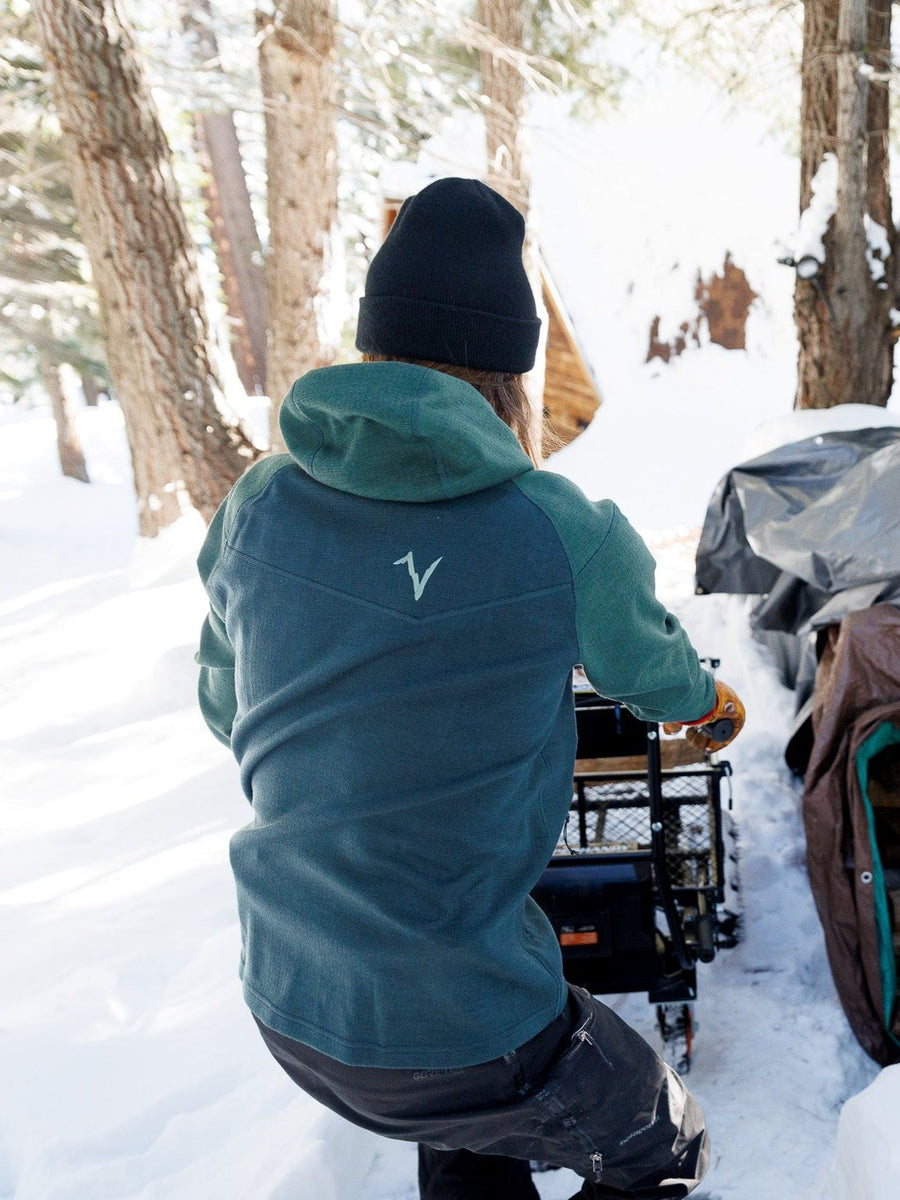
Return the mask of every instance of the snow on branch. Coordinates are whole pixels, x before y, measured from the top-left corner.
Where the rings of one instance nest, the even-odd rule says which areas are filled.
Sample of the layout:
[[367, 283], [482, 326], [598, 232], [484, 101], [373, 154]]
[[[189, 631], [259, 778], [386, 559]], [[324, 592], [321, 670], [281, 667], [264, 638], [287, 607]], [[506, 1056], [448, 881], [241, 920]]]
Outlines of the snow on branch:
[[884, 262], [890, 256], [891, 250], [890, 243], [886, 229], [874, 220], [866, 212], [864, 219], [867, 243], [867, 260], [873, 281], [880, 284], [884, 281], [886, 273]]
[[825, 154], [811, 182], [811, 198], [809, 206], [801, 214], [795, 246], [794, 258], [799, 264], [804, 258], [813, 259], [822, 266], [826, 258], [824, 239], [829, 223], [836, 212], [837, 204], [838, 165], [836, 155], [831, 152]]
[[[837, 206], [838, 168], [836, 154], [829, 152], [823, 158], [811, 182], [812, 197], [809, 205], [801, 215], [795, 245], [794, 258], [797, 264], [813, 260], [820, 268], [826, 261], [824, 238]], [[866, 256], [873, 282], [881, 284], [886, 274], [885, 263], [891, 252], [887, 230], [866, 213], [864, 219], [867, 247]]]

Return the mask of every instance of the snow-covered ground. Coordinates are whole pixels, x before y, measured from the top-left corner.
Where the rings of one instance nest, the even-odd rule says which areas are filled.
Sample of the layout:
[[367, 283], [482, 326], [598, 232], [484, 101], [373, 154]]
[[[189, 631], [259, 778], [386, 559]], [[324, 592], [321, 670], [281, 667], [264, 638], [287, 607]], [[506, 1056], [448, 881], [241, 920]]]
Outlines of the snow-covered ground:
[[[206, 602], [193, 566], [204, 528], [191, 514], [153, 543], [137, 540], [123, 430], [116, 406], [106, 404], [79, 417], [93, 483], [88, 487], [58, 476], [52, 422], [47, 412], [0, 409], [0, 769], [0, 931], [3, 947], [0, 1010], [0, 1197], [31, 1200], [410, 1200], [415, 1196], [415, 1149], [359, 1132], [297, 1092], [269, 1059], [243, 1006], [236, 977], [239, 937], [227, 855], [228, 838], [249, 816], [229, 753], [207, 733], [195, 705], [193, 653]], [[698, 1194], [717, 1200], [895, 1200], [900, 1193], [894, 1137], [900, 1125], [900, 1067], [880, 1072], [855, 1043], [837, 1002], [806, 878], [799, 787], [781, 760], [793, 700], [748, 632], [746, 599], [693, 595], [693, 550], [706, 501], [719, 475], [755, 444], [797, 435], [806, 418], [792, 417], [793, 361], [789, 271], [772, 265], [793, 220], [793, 166], [755, 130], [711, 112], [693, 93], [661, 114], [635, 109], [631, 137], [664, 120], [655, 158], [629, 156], [629, 137], [615, 122], [535, 144], [535, 188], [544, 249], [594, 363], [605, 401], [591, 429], [552, 463], [594, 495], [611, 494], [645, 533], [658, 559], [660, 592], [748, 705], [747, 727], [728, 752], [742, 855], [744, 939], [700, 971], [695, 1059], [689, 1082], [706, 1111], [715, 1145], [712, 1169]], [[744, 266], [760, 298], [752, 314], [746, 353], [705, 346], [666, 366], [643, 363], [650, 320], [658, 312], [675, 328], [686, 315], [697, 267], [720, 266], [726, 249]], [[644, 996], [609, 997], [616, 1010], [652, 1039], [653, 1013]], [[576, 1177], [553, 1171], [537, 1178], [543, 1200], [561, 1200], [577, 1189]], [[668, 142], [690, 137], [697, 167], [686, 179]]]

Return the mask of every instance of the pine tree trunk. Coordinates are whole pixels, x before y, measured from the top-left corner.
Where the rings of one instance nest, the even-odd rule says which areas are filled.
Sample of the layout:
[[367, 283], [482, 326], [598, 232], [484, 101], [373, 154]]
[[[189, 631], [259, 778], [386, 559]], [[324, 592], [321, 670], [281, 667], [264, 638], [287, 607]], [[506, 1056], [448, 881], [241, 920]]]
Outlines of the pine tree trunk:
[[237, 425], [222, 415], [222, 390], [213, 363], [194, 248], [185, 222], [171, 166], [171, 155], [130, 33], [121, 16], [118, 0], [35, 0], [33, 6], [45, 60], [48, 64], [81, 231], [90, 260], [105, 329], [110, 375], [123, 412], [132, 455], [141, 534], [152, 536], [179, 517], [183, 496], [209, 520], [233, 481], [259, 453]]
[[[488, 167], [487, 182], [525, 216], [526, 232], [523, 259], [533, 290], [537, 311], [542, 320], [542, 338], [535, 365], [525, 382], [533, 413], [536, 446], [543, 442], [545, 404], [546, 336], [549, 318], [544, 303], [539, 253], [530, 223], [531, 174], [528, 159], [528, 142], [524, 119], [526, 91], [525, 77], [515, 57], [524, 53], [525, 8], [518, 0], [477, 0], [477, 20], [489, 36], [489, 45], [479, 48], [479, 65], [482, 91], [488, 102], [485, 111], [485, 124]], [[552, 422], [553, 411], [546, 411]]]
[[[867, 154], [867, 206], [871, 218], [888, 231], [892, 231], [891, 195], [889, 181], [890, 97], [888, 84], [882, 80], [875, 80], [869, 84], [867, 120], [868, 139]], [[891, 3], [887, 0], [883, 3], [868, 3], [867, 36], [868, 59], [876, 73], [886, 77], [891, 68]], [[889, 272], [893, 288], [897, 273], [895, 265]]]
[[524, 126], [525, 78], [513, 59], [516, 53], [522, 54], [525, 28], [524, 6], [516, 0], [477, 0], [477, 20], [490, 34], [493, 48], [480, 48], [479, 61], [482, 90], [488, 101], [485, 112], [488, 170], [487, 183], [507, 199], [527, 217], [530, 201], [530, 172], [527, 159], [527, 144]]
[[269, 222], [270, 232], [267, 267], [268, 324], [269, 330], [267, 389], [272, 401], [272, 447], [282, 445], [277, 423], [279, 403], [297, 377], [311, 369], [332, 363], [335, 349], [327, 343], [323, 325], [323, 311], [329, 300], [330, 248], [337, 217], [337, 158], [335, 112], [335, 12], [332, 0], [277, 0], [272, 21], [258, 13], [260, 71], [265, 108]]
[[[812, 180], [826, 152], [834, 152], [838, 163], [837, 209], [825, 239], [826, 260], [817, 282], [798, 278], [795, 289], [795, 319], [799, 340], [797, 408], [823, 408], [850, 402], [885, 405], [891, 393], [893, 358], [889, 313], [894, 301], [894, 240], [887, 170], [887, 85], [870, 82], [860, 67], [866, 60], [878, 69], [889, 59], [890, 10], [878, 0], [806, 0], [802, 73], [801, 130], [801, 211], [810, 204]], [[867, 258], [865, 214], [886, 228], [892, 249], [884, 280], [874, 280]]]
[[[234, 118], [232, 112], [205, 110], [195, 116], [195, 135], [198, 151], [208, 171], [208, 179], [203, 191], [231, 329], [232, 353], [239, 376], [247, 394], [266, 394], [266, 299], [263, 254], [248, 190]], [[219, 52], [209, 0], [182, 0], [182, 28], [196, 38], [196, 56], [202, 64], [217, 59]]]
[[88, 407], [98, 407], [99, 401], [100, 388], [97, 380], [90, 374], [83, 372], [80, 375], [81, 386], [85, 404]]
[[56, 426], [58, 455], [62, 472], [64, 476], [86, 483], [90, 482], [80, 441], [72, 412], [69, 398], [66, 394], [61, 380], [59, 367], [48, 354], [42, 353], [40, 357], [40, 372], [42, 381], [50, 399]]
[[198, 133], [208, 162], [210, 175], [205, 191], [209, 217], [228, 313], [232, 323], [232, 348], [239, 377], [248, 394], [266, 395], [266, 290], [263, 254], [251, 206], [233, 116], [228, 112], [202, 114], [198, 119]]

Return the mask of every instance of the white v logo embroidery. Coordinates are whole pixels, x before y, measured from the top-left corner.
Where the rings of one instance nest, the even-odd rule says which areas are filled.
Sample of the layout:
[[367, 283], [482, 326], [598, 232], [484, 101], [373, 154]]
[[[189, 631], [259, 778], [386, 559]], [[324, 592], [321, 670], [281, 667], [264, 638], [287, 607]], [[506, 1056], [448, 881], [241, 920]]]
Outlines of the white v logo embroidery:
[[395, 561], [392, 565], [401, 565], [406, 564], [413, 584], [415, 601], [419, 601], [430, 578], [442, 557], [434, 561], [420, 578], [415, 568], [413, 558], [413, 552], [409, 551], [404, 557]]

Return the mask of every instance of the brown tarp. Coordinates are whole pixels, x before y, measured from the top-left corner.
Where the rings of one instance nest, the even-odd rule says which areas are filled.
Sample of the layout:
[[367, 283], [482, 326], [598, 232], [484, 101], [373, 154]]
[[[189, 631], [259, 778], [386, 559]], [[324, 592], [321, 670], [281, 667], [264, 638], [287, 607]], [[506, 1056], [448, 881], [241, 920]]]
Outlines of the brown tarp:
[[[887, 723], [900, 729], [900, 607], [882, 604], [851, 613], [829, 629], [816, 674], [813, 705], [813, 747], [805, 778], [803, 806], [810, 883], [823, 929], [833, 977], [846, 1016], [860, 1044], [875, 1061], [883, 1065], [900, 1062], [900, 1014], [895, 996], [886, 999], [884, 992], [885, 911], [893, 921], [894, 954], [898, 944], [897, 892], [890, 896], [891, 870], [885, 883], [881, 859], [893, 864], [900, 846], [877, 843], [878, 851], [873, 850], [872, 809], [868, 807], [858, 774], [857, 757], [860, 747]], [[889, 836], [896, 827], [893, 809], [887, 807]], [[900, 806], [900, 792], [886, 797], [885, 804]], [[882, 907], [880, 933], [877, 908]]]

